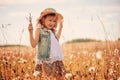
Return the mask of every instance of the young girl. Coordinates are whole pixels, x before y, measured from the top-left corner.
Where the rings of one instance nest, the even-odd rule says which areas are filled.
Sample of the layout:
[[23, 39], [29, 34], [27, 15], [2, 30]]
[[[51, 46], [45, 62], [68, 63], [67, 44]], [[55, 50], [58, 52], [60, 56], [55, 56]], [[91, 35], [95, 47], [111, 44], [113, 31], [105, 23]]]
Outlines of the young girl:
[[[55, 79], [56, 80], [64, 80], [64, 76], [65, 72], [64, 64], [63, 63], [64, 57], [61, 46], [59, 44], [59, 40], [63, 26], [63, 16], [59, 13], [57, 13], [55, 9], [51, 8], [48, 8], [44, 10], [43, 11], [40, 16], [37, 20], [37, 27], [35, 33], [35, 37], [33, 37], [33, 27], [31, 21], [28, 27], [30, 37], [30, 41], [31, 45], [33, 48], [37, 46], [37, 57], [35, 70], [35, 74], [37, 73], [40, 77], [44, 77], [44, 80], [46, 80], [46, 78], [51, 80]], [[56, 33], [56, 29], [59, 22], [59, 26], [57, 31]]]

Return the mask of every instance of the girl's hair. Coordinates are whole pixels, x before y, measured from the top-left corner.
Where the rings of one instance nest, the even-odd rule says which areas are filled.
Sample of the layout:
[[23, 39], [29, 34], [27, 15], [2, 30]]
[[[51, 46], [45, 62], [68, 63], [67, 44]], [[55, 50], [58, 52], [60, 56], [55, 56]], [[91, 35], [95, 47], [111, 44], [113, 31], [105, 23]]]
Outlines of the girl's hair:
[[[55, 13], [51, 13], [44, 16], [41, 20], [37, 21], [37, 26], [39, 26], [40, 23], [44, 27], [45, 24], [44, 24], [43, 18], [45, 19], [47, 16], [56, 16], [57, 19], [57, 17]], [[53, 28], [52, 31], [55, 33], [55, 29]], [[55, 28], [57, 27], [57, 24], [55, 25]], [[56, 19], [56, 20], [58, 20]]]

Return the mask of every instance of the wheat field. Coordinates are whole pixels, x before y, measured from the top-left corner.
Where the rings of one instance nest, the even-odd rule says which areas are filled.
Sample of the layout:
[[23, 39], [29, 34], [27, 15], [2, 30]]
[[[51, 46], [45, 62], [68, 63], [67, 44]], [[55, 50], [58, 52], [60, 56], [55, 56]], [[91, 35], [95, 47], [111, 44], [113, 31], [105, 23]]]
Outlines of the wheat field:
[[[65, 56], [64, 62], [66, 70], [65, 80], [120, 80], [120, 42], [116, 41], [114, 42], [92, 42], [80, 43], [76, 43], [62, 44], [62, 48], [64, 53], [64, 58]], [[44, 79], [34, 75], [35, 61], [36, 49], [34, 48], [23, 46], [1, 46], [0, 49], [0, 80], [46, 80]]]

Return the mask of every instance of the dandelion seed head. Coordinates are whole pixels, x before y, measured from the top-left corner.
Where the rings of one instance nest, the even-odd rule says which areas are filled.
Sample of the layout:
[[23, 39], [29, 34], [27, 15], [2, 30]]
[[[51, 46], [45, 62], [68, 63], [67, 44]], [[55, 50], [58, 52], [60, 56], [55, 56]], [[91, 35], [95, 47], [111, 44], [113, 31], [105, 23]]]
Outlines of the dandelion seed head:
[[71, 60], [69, 64], [72, 64], [72, 62]]
[[29, 77], [31, 75], [27, 74], [26, 73], [25, 77]]
[[36, 71], [32, 74], [35, 76], [37, 76], [39, 73], [39, 71]]
[[117, 63], [116, 66], [117, 67], [120, 65]]
[[83, 65], [87, 64], [84, 62], [83, 62], [82, 61]]
[[97, 59], [101, 59], [102, 55], [102, 51], [97, 51], [96, 53], [96, 57]]
[[83, 54], [86, 55], [88, 54], [88, 51], [83, 51]]
[[19, 58], [21, 59], [17, 62], [22, 63], [26, 63], [28, 61], [22, 58]]
[[74, 58], [73, 57], [73, 55], [70, 55], [70, 59]]
[[28, 68], [29, 69], [31, 69], [30, 65]]
[[113, 74], [113, 69], [109, 69], [110, 76], [111, 75]]
[[114, 52], [118, 54], [119, 53], [119, 49], [115, 49]]
[[11, 79], [14, 80], [19, 80], [20, 78], [20, 76], [16, 76], [18, 77]]
[[16, 58], [14, 55], [13, 58]]
[[13, 60], [13, 64], [16, 64], [15, 60], [14, 62]]
[[66, 73], [65, 76], [67, 78], [72, 77], [72, 74], [70, 73]]
[[114, 61], [111, 61], [110, 64], [113, 65], [114, 65]]
[[112, 72], [116, 73], [118, 71], [115, 70]]
[[95, 71], [95, 67], [90, 67], [88, 70], [89, 72], [94, 71]]

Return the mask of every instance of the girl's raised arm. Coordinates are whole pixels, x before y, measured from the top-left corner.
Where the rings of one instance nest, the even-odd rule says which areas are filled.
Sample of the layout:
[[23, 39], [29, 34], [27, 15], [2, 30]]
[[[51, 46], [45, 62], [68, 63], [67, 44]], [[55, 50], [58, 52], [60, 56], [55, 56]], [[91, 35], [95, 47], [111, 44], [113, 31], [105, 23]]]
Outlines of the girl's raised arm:
[[39, 40], [40, 30], [40, 28], [37, 28], [35, 32], [35, 37], [33, 37], [33, 27], [31, 22], [28, 27], [30, 38], [30, 42], [32, 47], [35, 48]]
[[62, 20], [59, 24], [59, 27], [57, 32], [56, 35], [58, 39], [60, 38], [63, 26], [63, 22]]

